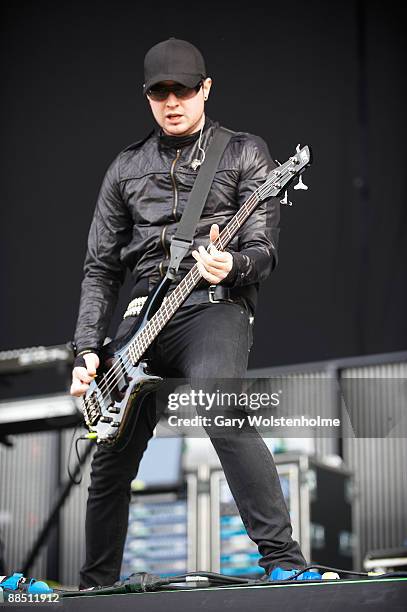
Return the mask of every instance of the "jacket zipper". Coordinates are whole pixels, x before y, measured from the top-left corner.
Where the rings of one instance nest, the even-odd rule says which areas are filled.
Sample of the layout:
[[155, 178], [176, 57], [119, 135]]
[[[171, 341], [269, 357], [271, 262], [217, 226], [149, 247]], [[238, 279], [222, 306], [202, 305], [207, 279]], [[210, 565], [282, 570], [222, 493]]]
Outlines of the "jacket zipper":
[[176, 222], [176, 212], [178, 204], [178, 193], [176, 181], [174, 173], [175, 167], [180, 155], [181, 151], [182, 150], [178, 149], [177, 152], [176, 158], [173, 160], [170, 173], [172, 181], [174, 194], [174, 203], [172, 211], [173, 217]]
[[[176, 153], [177, 153], [171, 165], [170, 174], [173, 187], [174, 201], [172, 212], [173, 217], [176, 222], [176, 214], [178, 203], [178, 193], [176, 181], [174, 173], [176, 164], [180, 156], [181, 149], [177, 149]], [[168, 226], [163, 226], [160, 235], [160, 239], [163, 250], [164, 250], [165, 258], [159, 265], [159, 271], [162, 278], [164, 275], [164, 261], [169, 259], [170, 254], [165, 244], [165, 233]]]
[[160, 235], [160, 239], [162, 247], [164, 251], [165, 256], [165, 260], [160, 262], [159, 267], [159, 271], [162, 278], [164, 275], [164, 271], [163, 267], [164, 265], [164, 261], [169, 258], [169, 252], [165, 244], [165, 234], [168, 226], [163, 226]]

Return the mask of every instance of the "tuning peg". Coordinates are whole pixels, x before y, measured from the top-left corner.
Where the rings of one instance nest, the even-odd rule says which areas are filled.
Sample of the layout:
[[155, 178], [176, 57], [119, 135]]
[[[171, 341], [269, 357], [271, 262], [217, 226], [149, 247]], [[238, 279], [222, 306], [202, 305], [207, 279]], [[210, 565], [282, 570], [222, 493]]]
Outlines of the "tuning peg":
[[299, 153], [301, 149], [301, 145], [299, 144], [297, 144], [296, 148], [296, 152]]
[[292, 206], [292, 202], [288, 200], [288, 193], [285, 189], [284, 198], [280, 200], [280, 203], [285, 205]]
[[277, 159], [273, 160], [278, 164], [278, 166], [282, 165], [280, 161]]
[[303, 183], [302, 177], [300, 174], [298, 182], [294, 187], [295, 190], [307, 190], [308, 188], [308, 186]]

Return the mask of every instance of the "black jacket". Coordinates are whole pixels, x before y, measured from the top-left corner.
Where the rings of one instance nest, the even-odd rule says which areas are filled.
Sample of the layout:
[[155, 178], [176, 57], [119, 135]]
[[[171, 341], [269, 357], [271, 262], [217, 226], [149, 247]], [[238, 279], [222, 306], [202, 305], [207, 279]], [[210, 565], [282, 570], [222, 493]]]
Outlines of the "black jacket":
[[[143, 140], [128, 147], [119, 154], [108, 169], [101, 187], [89, 234], [78, 318], [74, 339], [78, 351], [88, 348], [98, 349], [103, 343], [117, 300], [119, 289], [124, 280], [126, 268], [130, 269], [136, 290], [133, 295], [139, 294], [137, 287], [143, 285], [149, 289], [164, 275], [169, 262], [169, 248], [171, 237], [175, 232], [197, 174], [191, 167], [191, 162], [200, 156], [197, 141], [175, 149], [156, 131]], [[265, 143], [261, 138], [243, 132], [234, 132], [220, 162], [194, 238], [194, 243], [178, 270], [181, 279], [196, 262], [190, 253], [199, 246], [208, 244], [211, 224], [217, 222], [221, 231], [255, 189], [261, 185], [276, 165], [271, 158]], [[258, 283], [268, 277], [277, 262], [279, 203], [275, 197], [258, 207], [228, 246], [233, 255], [233, 269], [225, 280], [235, 294], [245, 297], [254, 310], [256, 304]], [[206, 150], [218, 124], [207, 118], [200, 145]]]

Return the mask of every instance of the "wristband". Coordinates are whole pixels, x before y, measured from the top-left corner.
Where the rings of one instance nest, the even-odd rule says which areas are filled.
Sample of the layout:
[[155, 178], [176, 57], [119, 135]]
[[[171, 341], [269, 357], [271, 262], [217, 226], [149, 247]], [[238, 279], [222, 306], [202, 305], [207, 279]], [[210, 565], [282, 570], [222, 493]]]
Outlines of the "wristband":
[[86, 362], [84, 358], [84, 355], [91, 353], [95, 353], [96, 352], [92, 349], [85, 349], [81, 351], [76, 355], [76, 356], [73, 363], [73, 367], [82, 367], [87, 368]]
[[78, 352], [76, 356], [79, 356], [84, 355], [88, 353], [96, 353], [96, 350], [91, 348], [87, 349], [85, 349], [79, 352]]
[[78, 367], [82, 367], [87, 368], [87, 366], [84, 358], [83, 355], [77, 355], [74, 360], [73, 363], [73, 368]]

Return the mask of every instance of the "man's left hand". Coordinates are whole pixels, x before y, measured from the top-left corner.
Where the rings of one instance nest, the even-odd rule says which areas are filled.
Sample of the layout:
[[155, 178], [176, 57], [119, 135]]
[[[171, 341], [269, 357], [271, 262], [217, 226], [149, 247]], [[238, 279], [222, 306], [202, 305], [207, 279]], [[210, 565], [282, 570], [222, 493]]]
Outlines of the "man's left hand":
[[[209, 252], [205, 250], [203, 246], [192, 252], [192, 255], [197, 262], [198, 269], [202, 277], [212, 284], [218, 284], [223, 280], [224, 280], [231, 270], [233, 265], [233, 257], [231, 253], [224, 251], [220, 251], [212, 244], [210, 246]], [[219, 235], [219, 226], [216, 224], [212, 224], [210, 231], [210, 239], [211, 243], [215, 242]]]

